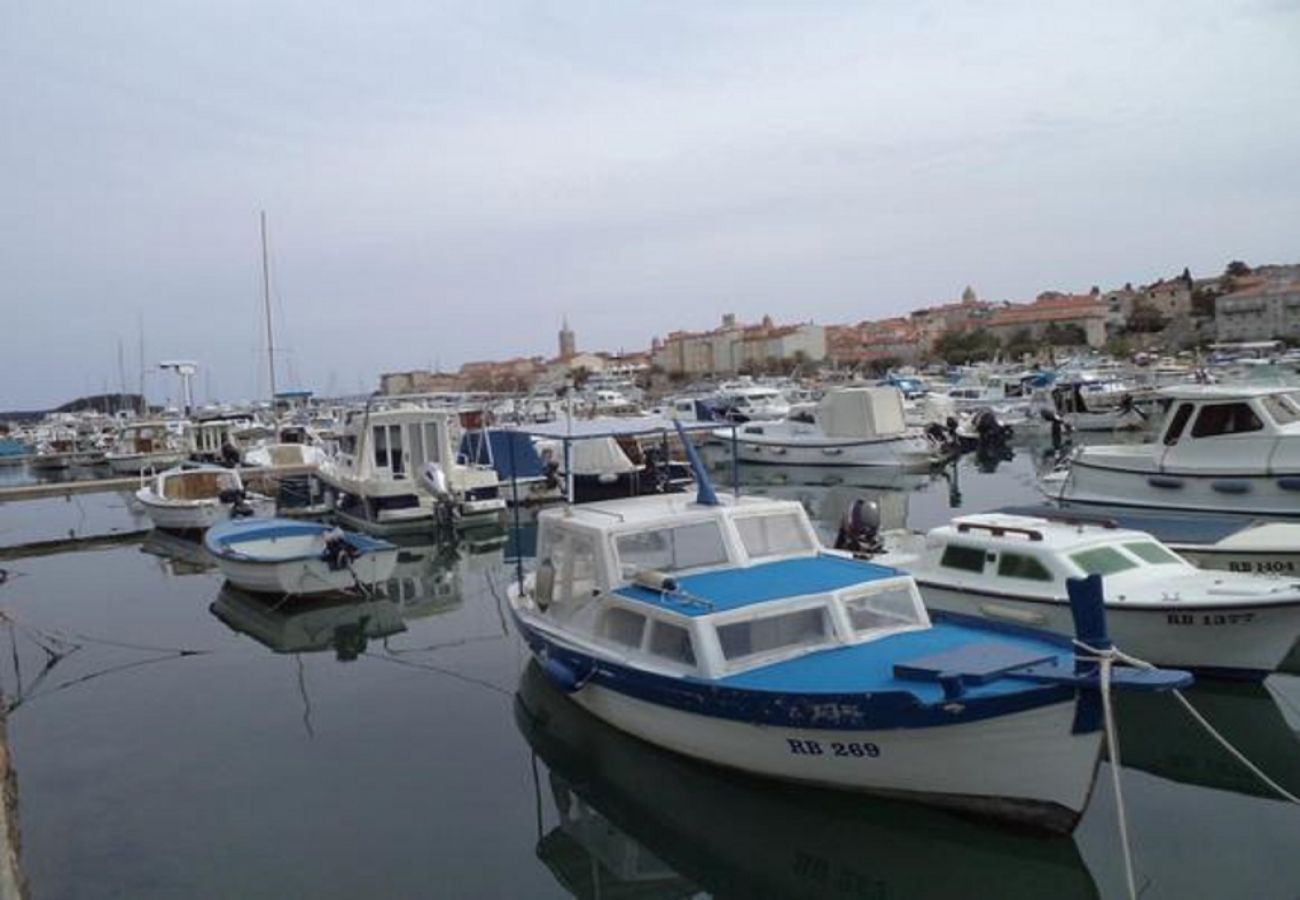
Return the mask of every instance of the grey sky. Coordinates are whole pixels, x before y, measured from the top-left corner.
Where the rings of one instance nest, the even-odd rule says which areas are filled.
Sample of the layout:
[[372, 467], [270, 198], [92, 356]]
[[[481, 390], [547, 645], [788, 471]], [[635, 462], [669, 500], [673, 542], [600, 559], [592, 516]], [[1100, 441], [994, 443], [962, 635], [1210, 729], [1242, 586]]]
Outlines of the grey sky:
[[[319, 391], [371, 389], [380, 371], [554, 351], [554, 331], [566, 313], [584, 347], [637, 348], [672, 328], [712, 326], [722, 311], [831, 322], [887, 315], [955, 297], [967, 282], [992, 299], [1030, 299], [1039, 289], [1103, 287], [1179, 271], [1214, 272], [1233, 256], [1254, 262], [1300, 260], [1300, 4], [1279, 2], [1051, 3], [499, 2], [64, 2], [44, 0], [0, 6], [0, 304], [0, 408], [40, 406], [117, 383], [117, 340], [126, 342], [129, 382], [134, 382], [137, 315], [144, 318], [148, 359], [197, 358], [215, 395], [232, 400], [264, 392], [257, 210], [269, 212], [280, 329], [294, 379]], [[155, 400], [174, 392], [170, 379], [151, 375]]]

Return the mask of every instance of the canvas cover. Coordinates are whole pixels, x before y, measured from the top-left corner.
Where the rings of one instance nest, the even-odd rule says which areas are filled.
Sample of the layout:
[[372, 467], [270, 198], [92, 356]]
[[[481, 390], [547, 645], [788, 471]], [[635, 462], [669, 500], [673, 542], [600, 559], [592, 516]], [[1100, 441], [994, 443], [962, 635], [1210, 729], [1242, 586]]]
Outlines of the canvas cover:
[[818, 405], [817, 422], [828, 437], [851, 439], [867, 439], [902, 436], [906, 431], [901, 391], [891, 387], [864, 387], [838, 390], [827, 394]]

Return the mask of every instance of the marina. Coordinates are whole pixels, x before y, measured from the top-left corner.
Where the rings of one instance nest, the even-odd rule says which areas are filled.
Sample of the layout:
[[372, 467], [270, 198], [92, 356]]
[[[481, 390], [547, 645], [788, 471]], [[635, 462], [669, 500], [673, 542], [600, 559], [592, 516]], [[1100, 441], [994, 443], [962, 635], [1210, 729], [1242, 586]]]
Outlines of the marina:
[[[418, 894], [435, 878], [446, 895], [592, 896], [634, 885], [726, 896], [764, 886], [763, 896], [843, 896], [845, 889], [912, 896], [968, 896], [972, 878], [1008, 896], [1039, 896], [1045, 882], [1072, 896], [1125, 896], [1124, 880], [1105, 760], [1073, 834], [1046, 838], [955, 811], [744, 774], [658, 748], [591, 717], [530, 659], [509, 612], [510, 585], [537, 565], [535, 513], [514, 530], [505, 526], [400, 542], [397, 565], [376, 597], [283, 601], [230, 587], [193, 537], [161, 537], [124, 489], [1, 504], [7, 544], [63, 540], [60, 550], [5, 558], [2, 597], [18, 660], [5, 681], [25, 876], [47, 896]], [[1184, 897], [1191, 890], [1285, 898], [1298, 882], [1300, 814], [1225, 753], [1168, 696], [1116, 694], [1126, 810], [1143, 896]], [[742, 493], [796, 503], [810, 514], [817, 538], [829, 546], [854, 499], [875, 501], [886, 524], [923, 529], [1011, 500], [1034, 504], [1042, 447], [1017, 443], [1014, 457], [987, 473], [973, 454], [932, 472], [873, 488], [824, 469], [741, 467]], [[1283, 671], [1258, 687], [1211, 680], [1185, 690], [1190, 701], [1284, 788], [1300, 791], [1300, 676]], [[1181, 847], [1203, 840], [1210, 822], [1216, 855], [1188, 855]], [[719, 461], [713, 478], [725, 496], [732, 470]], [[130, 818], [104, 818], [98, 810], [130, 805]], [[950, 867], [917, 865], [935, 853], [947, 853]], [[750, 824], [741, 833], [722, 826], [739, 816]], [[363, 871], [345, 861], [358, 854], [370, 861]]]

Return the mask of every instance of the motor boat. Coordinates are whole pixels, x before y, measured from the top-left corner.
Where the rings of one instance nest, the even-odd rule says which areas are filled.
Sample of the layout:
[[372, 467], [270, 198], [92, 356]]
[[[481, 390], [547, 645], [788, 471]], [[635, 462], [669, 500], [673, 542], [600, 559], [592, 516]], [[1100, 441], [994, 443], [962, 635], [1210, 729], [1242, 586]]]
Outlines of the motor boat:
[[275, 515], [275, 500], [262, 494], [246, 491], [238, 471], [210, 465], [174, 467], [155, 474], [135, 494], [136, 500], [142, 505], [155, 527], [174, 530], [202, 530], [233, 518], [250, 517], [269, 517]]
[[375, 593], [377, 586], [390, 578], [397, 561], [399, 547], [384, 540], [318, 523], [287, 519], [239, 519], [214, 526], [205, 534], [204, 545], [228, 581], [246, 591], [291, 596], [355, 591], [367, 595]]
[[1102, 578], [1106, 597], [1108, 626], [1114, 639], [1127, 653], [1154, 663], [1232, 677], [1260, 679], [1276, 670], [1300, 635], [1300, 586], [1293, 581], [1227, 572], [1208, 573], [1196, 568], [1149, 534], [1103, 523], [991, 513], [965, 516], [915, 537], [910, 546], [895, 540], [892, 551], [872, 559], [907, 571], [917, 580], [927, 607], [1062, 633], [1072, 632], [1067, 580], [1095, 574]]
[[118, 431], [111, 448], [105, 452], [105, 459], [114, 475], [134, 475], [178, 465], [188, 457], [189, 451], [187, 444], [185, 423], [165, 420], [157, 421], [138, 421], [127, 424]]

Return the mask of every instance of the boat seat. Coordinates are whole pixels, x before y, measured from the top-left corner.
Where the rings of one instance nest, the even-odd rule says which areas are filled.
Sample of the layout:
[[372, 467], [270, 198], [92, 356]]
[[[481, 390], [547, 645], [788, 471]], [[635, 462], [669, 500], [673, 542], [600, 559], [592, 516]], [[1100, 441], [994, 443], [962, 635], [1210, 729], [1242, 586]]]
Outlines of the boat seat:
[[222, 473], [212, 472], [190, 472], [181, 477], [166, 479], [164, 486], [165, 499], [178, 500], [198, 500], [218, 497], [222, 490]]

